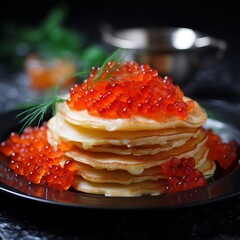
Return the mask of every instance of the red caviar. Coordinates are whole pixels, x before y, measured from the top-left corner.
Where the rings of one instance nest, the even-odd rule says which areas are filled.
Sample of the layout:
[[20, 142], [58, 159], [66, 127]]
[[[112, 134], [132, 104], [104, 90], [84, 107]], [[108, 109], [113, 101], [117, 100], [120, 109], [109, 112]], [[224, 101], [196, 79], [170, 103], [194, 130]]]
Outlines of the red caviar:
[[[166, 192], [173, 192], [182, 191], [199, 187], [204, 185], [207, 183], [204, 177], [203, 173], [196, 169], [195, 168], [195, 161], [193, 157], [187, 158], [183, 158], [179, 159], [174, 156], [170, 161], [162, 165], [162, 169], [164, 174], [168, 177], [166, 185]], [[206, 145], [209, 148], [208, 159], [213, 161], [217, 161], [221, 168], [226, 169], [233, 164], [234, 161], [236, 161], [237, 157], [238, 146], [237, 141], [233, 140], [227, 143], [222, 142], [221, 138], [212, 131], [214, 130], [207, 130], [208, 138]]]
[[236, 141], [234, 140], [233, 140], [228, 143], [226, 143], [222, 142], [221, 138], [217, 135], [211, 130], [209, 130], [207, 131], [208, 135], [208, 138], [207, 145], [209, 149], [208, 158], [213, 161], [217, 161], [220, 166], [224, 169], [226, 169], [230, 166], [231, 166], [233, 162], [237, 159], [237, 155], [238, 145]]
[[75, 169], [74, 162], [67, 161], [62, 168], [60, 164], [62, 159], [63, 151], [59, 149], [64, 146], [62, 144], [58, 149], [54, 149], [48, 142], [47, 137], [47, 127], [48, 126], [44, 125], [38, 128], [29, 127], [25, 129], [23, 133], [20, 135], [16, 133], [11, 133], [10, 137], [6, 141], [2, 142], [0, 146], [0, 150], [6, 155], [10, 157], [10, 161], [9, 168], [13, 170], [17, 174], [26, 176], [28, 180], [34, 183], [48, 184], [50, 186], [55, 188], [67, 190], [71, 185], [73, 178]]
[[190, 157], [191, 158], [184, 158], [178, 159], [180, 158], [173, 157], [170, 161], [162, 165], [163, 173], [168, 177], [166, 185], [166, 192], [170, 193], [174, 192], [183, 191], [195, 188], [206, 185], [207, 181], [204, 177], [203, 173], [196, 169], [195, 168], [195, 162], [194, 158]]
[[106, 118], [130, 118], [135, 115], [153, 119], [160, 121], [172, 116], [176, 116], [180, 119], [186, 119], [189, 113], [195, 108], [192, 100], [185, 102], [182, 100], [184, 95], [179, 86], [173, 84], [172, 80], [167, 77], [163, 78], [159, 76], [157, 71], [150, 68], [150, 66], [146, 64], [140, 65], [135, 62], [126, 62], [120, 65], [112, 74], [108, 74], [113, 66], [114, 62], [110, 62], [101, 76], [98, 82], [94, 83], [94, 78], [96, 78], [99, 69], [93, 68], [88, 80], [81, 84], [73, 86], [70, 91], [70, 97], [67, 102], [68, 105], [71, 110], [87, 110], [89, 114]]

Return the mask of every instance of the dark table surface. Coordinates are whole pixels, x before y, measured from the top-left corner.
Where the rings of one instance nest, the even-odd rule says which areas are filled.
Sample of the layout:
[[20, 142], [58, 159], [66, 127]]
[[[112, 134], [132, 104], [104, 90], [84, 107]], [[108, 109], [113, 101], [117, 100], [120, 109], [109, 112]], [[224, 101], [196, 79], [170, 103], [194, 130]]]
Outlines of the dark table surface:
[[[178, 208], [170, 210], [158, 209], [122, 210], [75, 208], [59, 206], [26, 199], [4, 192], [0, 192], [0, 240], [43, 240], [48, 239], [61, 240], [82, 239], [87, 240], [96, 239], [217, 239], [221, 240], [240, 239], [240, 196], [192, 207]], [[188, 95], [204, 102], [218, 99], [219, 108], [225, 115], [227, 120], [234, 121], [235, 127], [240, 128], [240, 113], [239, 109], [240, 97], [240, 64], [239, 33], [237, 29], [238, 25], [234, 20], [234, 24], [229, 23], [224, 29], [225, 19], [218, 20], [211, 17], [212, 12], [209, 11], [205, 22], [195, 18], [195, 14], [191, 13], [191, 21], [185, 18], [177, 22], [172, 17], [168, 18], [167, 14], [162, 15], [162, 24], [179, 25], [194, 27], [206, 32], [211, 33], [217, 37], [227, 40], [229, 47], [223, 60], [216, 65], [199, 71], [185, 90]], [[25, 98], [34, 97], [36, 93], [29, 89], [27, 77], [24, 72], [12, 72], [6, 71], [4, 65], [0, 65], [0, 113], [3, 114], [14, 107]], [[95, 21], [89, 21], [85, 28], [92, 34], [89, 28], [93, 29]], [[104, 20], [114, 19], [112, 12]], [[126, 19], [136, 23], [129, 14]], [[79, 20], [77, 15], [75, 10], [75, 21]], [[96, 8], [93, 13], [100, 15]], [[122, 25], [119, 19], [114, 22]], [[21, 14], [17, 14], [18, 19], [23, 16]], [[177, 9], [175, 9], [172, 16], [177, 13]], [[219, 14], [225, 13], [223, 8]], [[230, 12], [224, 16], [232, 16]], [[25, 19], [29, 20], [29, 16], [25, 15]], [[133, 6], [130, 11], [134, 11]], [[115, 12], [119, 16], [120, 12]], [[168, 23], [165, 19], [170, 19]]]
[[162, 211], [154, 210], [122, 211], [114, 210], [74, 209], [50, 206], [44, 204], [34, 203], [3, 194], [1, 194], [0, 207], [0, 235], [1, 239], [17, 239], [21, 240], [30, 239], [38, 240], [43, 239], [69, 240], [74, 239], [173, 239], [239, 239], [240, 235], [239, 230], [240, 218], [239, 220], [240, 206], [240, 201], [239, 197], [204, 206], [175, 210]]

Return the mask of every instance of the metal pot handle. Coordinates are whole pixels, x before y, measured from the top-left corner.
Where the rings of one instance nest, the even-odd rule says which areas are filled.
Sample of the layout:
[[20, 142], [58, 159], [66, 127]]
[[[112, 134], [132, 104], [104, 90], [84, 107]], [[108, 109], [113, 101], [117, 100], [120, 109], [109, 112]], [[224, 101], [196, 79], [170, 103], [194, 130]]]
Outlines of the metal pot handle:
[[206, 48], [206, 50], [210, 50], [210, 49], [214, 50], [213, 54], [212, 56], [207, 58], [208, 59], [199, 59], [200, 62], [203, 67], [208, 67], [212, 65], [223, 58], [227, 49], [227, 43], [223, 40], [211, 37], [202, 37], [197, 39], [196, 38], [195, 46], [199, 48]]

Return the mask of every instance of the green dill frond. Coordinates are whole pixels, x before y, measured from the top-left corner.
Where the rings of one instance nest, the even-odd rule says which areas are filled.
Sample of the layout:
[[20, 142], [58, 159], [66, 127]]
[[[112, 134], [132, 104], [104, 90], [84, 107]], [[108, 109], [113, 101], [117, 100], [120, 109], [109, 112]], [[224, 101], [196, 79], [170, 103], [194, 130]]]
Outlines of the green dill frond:
[[[96, 75], [92, 80], [92, 85], [91, 83], [90, 88], [94, 86], [97, 82], [106, 80], [107, 79], [111, 78], [111, 77], [116, 71], [118, 69], [121, 67], [121, 64], [125, 57], [126, 57], [127, 53], [125, 54], [121, 54], [121, 49], [117, 49], [117, 50], [107, 57], [98, 71]], [[109, 62], [113, 62], [113, 65], [107, 69], [108, 71], [106, 75], [105, 73], [106, 69]]]
[[62, 79], [59, 83], [58, 88], [57, 86], [58, 91], [64, 83], [66, 81], [71, 78], [76, 77], [82, 77], [87, 78], [89, 76], [90, 72], [90, 68], [86, 68], [86, 69], [79, 71], [69, 74]]
[[56, 110], [56, 104], [58, 103], [62, 103], [67, 100], [57, 96], [57, 91], [58, 90], [54, 89], [52, 94], [43, 98], [39, 99], [34, 99], [33, 101], [21, 104], [16, 107], [17, 110], [21, 110], [23, 111], [16, 115], [16, 118], [21, 118], [19, 122], [19, 123], [23, 125], [20, 131], [21, 132], [27, 127], [34, 125], [39, 126], [43, 120], [46, 114], [51, 110], [53, 115], [55, 114]]
[[19, 123], [23, 125], [20, 131], [21, 133], [26, 127], [33, 126], [39, 126], [43, 120], [45, 116], [50, 110], [52, 115], [55, 115], [56, 111], [56, 106], [58, 103], [62, 103], [67, 100], [58, 96], [61, 87], [64, 82], [70, 78], [75, 77], [87, 77], [89, 74], [89, 69], [84, 69], [86, 70], [76, 72], [68, 75], [62, 79], [60, 80], [58, 85], [54, 87], [41, 98], [37, 99], [34, 99], [30, 102], [19, 104], [16, 108], [16, 110], [21, 110], [23, 111], [18, 114], [17, 114], [16, 118], [21, 118], [19, 122]]
[[[88, 77], [90, 73], [90, 69], [85, 69], [68, 75], [62, 79], [60, 79], [58, 85], [50, 90], [52, 91], [47, 95], [40, 99], [34, 99], [33, 101], [22, 104], [17, 106], [17, 110], [22, 110], [22, 113], [17, 114], [16, 118], [21, 118], [19, 122], [23, 125], [20, 131], [21, 133], [27, 126], [39, 126], [44, 119], [45, 116], [50, 110], [52, 115], [55, 115], [56, 111], [56, 106], [58, 103], [62, 103], [67, 100], [60, 97], [58, 97], [59, 91], [65, 81], [73, 77]], [[111, 77], [118, 68], [119, 70], [121, 63], [125, 56], [122, 54], [120, 54], [121, 49], [117, 49], [114, 53], [107, 57], [103, 64], [94, 78], [92, 82], [92, 86], [91, 87], [99, 81], [103, 81]], [[113, 61], [113, 65], [107, 69], [107, 74], [105, 71], [109, 62]]]

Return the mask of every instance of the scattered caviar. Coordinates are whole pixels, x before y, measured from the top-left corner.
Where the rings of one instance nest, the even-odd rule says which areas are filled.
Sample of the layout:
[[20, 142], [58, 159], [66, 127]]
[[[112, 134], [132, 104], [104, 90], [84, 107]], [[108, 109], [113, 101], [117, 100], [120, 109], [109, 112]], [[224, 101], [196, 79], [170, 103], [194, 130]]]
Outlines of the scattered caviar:
[[217, 135], [211, 130], [209, 130], [207, 131], [208, 135], [208, 138], [207, 145], [209, 149], [208, 158], [213, 161], [217, 161], [220, 166], [224, 169], [226, 169], [230, 166], [231, 166], [233, 162], [237, 159], [237, 155], [238, 145], [236, 141], [234, 140], [231, 141], [227, 143], [222, 142], [221, 138]]
[[90, 115], [103, 117], [106, 118], [130, 118], [136, 115], [157, 120], [158, 121], [162, 121], [168, 117], [176, 116], [180, 119], [186, 119], [188, 115], [194, 108], [194, 102], [190, 100], [186, 102], [183, 101], [183, 93], [179, 86], [173, 84], [172, 80], [168, 77], [163, 78], [159, 76], [157, 70], [151, 69], [149, 65], [146, 64], [140, 65], [135, 62], [126, 62], [120, 65], [113, 73], [109, 74], [113, 63], [110, 61], [105, 70], [102, 74], [99, 81], [94, 84], [94, 78], [96, 78], [99, 69], [93, 67], [89, 79], [82, 84], [78, 84], [71, 88], [70, 93], [70, 97], [67, 102], [70, 109], [79, 111], [83, 110], [87, 110]]
[[207, 181], [204, 177], [203, 173], [196, 169], [195, 168], [195, 162], [194, 158], [190, 157], [191, 158], [184, 158], [178, 159], [180, 158], [173, 157], [170, 161], [162, 165], [162, 167], [164, 174], [168, 177], [166, 185], [166, 192], [169, 193], [188, 190], [191, 189], [206, 185]]
[[68, 147], [63, 144], [57, 149], [55, 149], [47, 142], [47, 125], [45, 124], [40, 127], [27, 127], [21, 135], [15, 133], [11, 133], [10, 137], [5, 141], [1, 143], [0, 150], [6, 155], [10, 157], [10, 161], [9, 168], [13, 170], [17, 174], [26, 176], [29, 181], [34, 183], [41, 184], [46, 184], [52, 187], [66, 190], [70, 187], [72, 182], [75, 169], [74, 163], [70, 161], [66, 162], [62, 168], [60, 164], [62, 159], [63, 151], [59, 149], [65, 149]]

